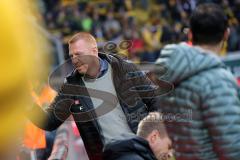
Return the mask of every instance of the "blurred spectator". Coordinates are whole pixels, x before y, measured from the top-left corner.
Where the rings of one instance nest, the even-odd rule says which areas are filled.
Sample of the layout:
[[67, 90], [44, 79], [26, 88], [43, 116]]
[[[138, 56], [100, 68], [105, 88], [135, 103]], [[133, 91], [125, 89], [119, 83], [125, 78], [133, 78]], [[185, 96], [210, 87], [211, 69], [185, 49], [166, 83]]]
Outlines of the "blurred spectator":
[[133, 31], [132, 40], [132, 46], [133, 47], [129, 48], [129, 54], [128, 58], [135, 62], [139, 62], [140, 60], [140, 53], [141, 55], [144, 51], [144, 41], [141, 39], [140, 34], [139, 32], [135, 31]]

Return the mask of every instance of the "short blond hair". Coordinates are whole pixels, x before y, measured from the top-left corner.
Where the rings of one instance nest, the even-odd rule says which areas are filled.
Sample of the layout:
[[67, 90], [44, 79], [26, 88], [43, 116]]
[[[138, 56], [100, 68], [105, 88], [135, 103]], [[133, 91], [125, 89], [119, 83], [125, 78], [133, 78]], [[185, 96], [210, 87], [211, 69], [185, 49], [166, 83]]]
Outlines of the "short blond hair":
[[70, 38], [70, 40], [68, 42], [69, 45], [74, 43], [78, 41], [79, 40], [85, 40], [86, 42], [90, 42], [88, 43], [95, 45], [93, 46], [97, 46], [97, 44], [96, 40], [90, 33], [86, 32], [79, 32], [75, 34]]
[[151, 112], [142, 120], [141, 120], [138, 126], [137, 135], [144, 138], [147, 138], [150, 133], [154, 130], [155, 130], [159, 131], [161, 137], [163, 137], [167, 136], [167, 133], [164, 124], [162, 114], [158, 112]]

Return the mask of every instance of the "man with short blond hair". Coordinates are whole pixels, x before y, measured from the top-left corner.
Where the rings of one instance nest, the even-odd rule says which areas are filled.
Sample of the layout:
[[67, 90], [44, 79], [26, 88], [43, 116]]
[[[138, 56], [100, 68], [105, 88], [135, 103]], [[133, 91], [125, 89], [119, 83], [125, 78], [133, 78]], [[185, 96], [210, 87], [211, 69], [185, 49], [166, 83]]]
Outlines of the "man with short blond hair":
[[[156, 96], [156, 92], [151, 89], [153, 85], [143, 72], [139, 71], [135, 65], [120, 58], [119, 56], [111, 54], [99, 54], [95, 38], [90, 33], [81, 32], [74, 35], [69, 42], [69, 55], [75, 68], [65, 79], [65, 82], [55, 99], [55, 101], [44, 111], [40, 110], [39, 107], [34, 107], [38, 114], [46, 118], [45, 124], [38, 123], [34, 118], [34, 116], [30, 117], [35, 124], [46, 130], [54, 130], [59, 126], [72, 114], [81, 135], [89, 157], [92, 160], [102, 159], [102, 148], [109, 143], [111, 139], [121, 140], [133, 135], [136, 133], [138, 123], [149, 111], [158, 110], [158, 104]], [[139, 90], [144, 92], [144, 94], [139, 94]], [[130, 90], [130, 88], [135, 88], [135, 90]], [[125, 133], [125, 137], [121, 135]], [[141, 87], [136, 86], [141, 85]]]
[[86, 40], [84, 41], [88, 42], [95, 47], [97, 47], [97, 43], [95, 38], [89, 33], [85, 32], [81, 32], [77, 33], [73, 36], [72, 36], [68, 42], [69, 45], [74, 43], [75, 42], [79, 40]]

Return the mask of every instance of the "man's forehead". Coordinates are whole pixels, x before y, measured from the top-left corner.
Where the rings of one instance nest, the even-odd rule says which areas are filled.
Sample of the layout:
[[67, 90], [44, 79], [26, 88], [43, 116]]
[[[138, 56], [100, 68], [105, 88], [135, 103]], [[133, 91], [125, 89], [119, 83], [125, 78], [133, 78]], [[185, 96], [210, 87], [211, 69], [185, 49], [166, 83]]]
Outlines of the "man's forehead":
[[87, 41], [81, 40], [77, 40], [76, 42], [69, 44], [69, 48], [73, 48], [77, 47], [82, 48], [82, 47], [86, 48], [88, 45], [89, 44], [85, 42]]
[[90, 49], [96, 47], [96, 45], [94, 45], [84, 40], [80, 39], [72, 43], [70, 43], [68, 47], [69, 47], [69, 54], [74, 54], [78, 53], [82, 54], [80, 53], [87, 54], [85, 53], [89, 52]]
[[72, 44], [69, 44], [69, 52], [73, 53], [78, 52], [85, 52], [88, 48], [89, 47], [85, 44], [80, 42], [81, 43], [76, 42]]

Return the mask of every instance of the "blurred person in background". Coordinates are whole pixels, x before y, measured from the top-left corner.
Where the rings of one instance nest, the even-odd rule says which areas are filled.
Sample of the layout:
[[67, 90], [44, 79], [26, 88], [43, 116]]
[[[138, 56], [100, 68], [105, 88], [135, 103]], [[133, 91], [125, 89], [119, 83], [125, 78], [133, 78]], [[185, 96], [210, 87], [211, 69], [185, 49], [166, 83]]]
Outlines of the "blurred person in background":
[[[69, 152], [68, 153], [70, 146], [69, 147], [70, 143], [69, 145], [70, 134], [69, 130], [71, 129], [70, 126], [71, 126], [70, 123], [65, 123], [59, 127], [56, 131], [56, 137], [54, 141], [54, 143], [51, 150], [50, 157], [46, 157], [45, 159], [42, 160], [48, 159], [49, 160], [67, 160], [67, 159]], [[37, 159], [39, 159], [38, 157]]]
[[164, 160], [169, 160], [171, 159], [173, 154], [171, 141], [168, 136], [163, 122], [162, 115], [158, 112], [151, 112], [142, 120], [141, 120], [138, 126], [137, 135], [130, 138], [127, 138], [123, 140], [112, 140], [112, 142], [107, 145], [104, 149], [104, 158], [108, 160]]
[[175, 89], [171, 94], [161, 97], [160, 104], [163, 114], [170, 113], [174, 115], [180, 114], [184, 114], [187, 110], [191, 110], [192, 118], [186, 121], [182, 118], [171, 121], [166, 121], [166, 127], [170, 137], [173, 141], [173, 145], [176, 152], [176, 160], [239, 160], [240, 156], [240, 90], [234, 77], [217, 55], [221, 50], [225, 41], [228, 39], [229, 33], [227, 17], [219, 6], [215, 4], [208, 3], [199, 5], [193, 12], [190, 19], [189, 41], [192, 41], [193, 47], [184, 43], [178, 44], [168, 45], [162, 50], [161, 54], [156, 63], [156, 67], [164, 66], [169, 70], [166, 74], [160, 78], [168, 81], [174, 84]]

